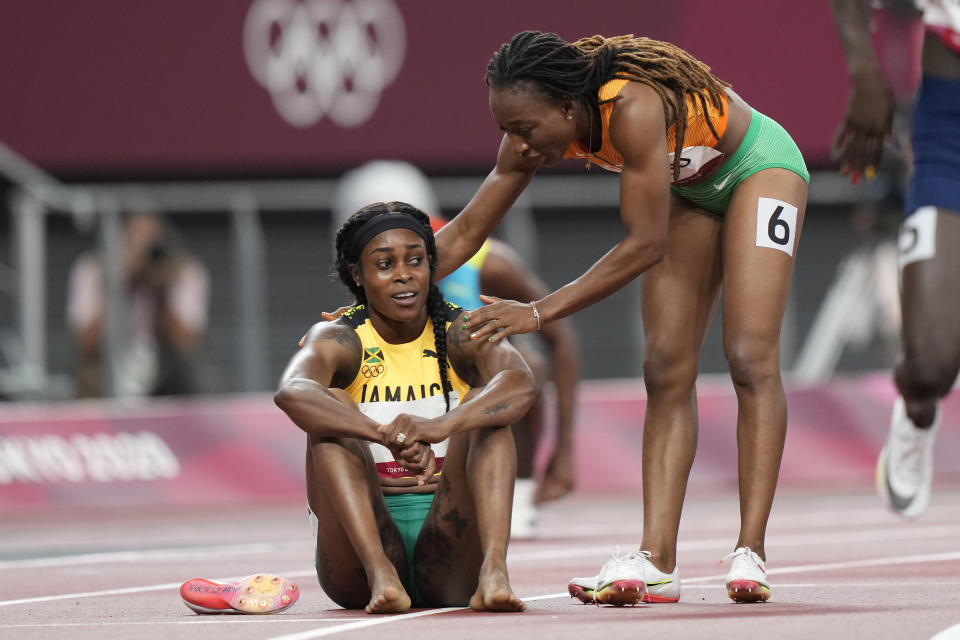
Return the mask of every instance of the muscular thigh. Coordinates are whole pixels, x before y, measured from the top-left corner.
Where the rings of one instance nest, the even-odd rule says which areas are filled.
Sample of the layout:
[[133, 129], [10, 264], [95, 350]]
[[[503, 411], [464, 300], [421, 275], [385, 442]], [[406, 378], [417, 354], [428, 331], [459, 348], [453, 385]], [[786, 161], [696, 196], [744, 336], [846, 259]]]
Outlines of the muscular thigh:
[[724, 219], [722, 234], [723, 260], [723, 320], [724, 344], [730, 358], [730, 351], [753, 345], [774, 348], [778, 342], [781, 323], [788, 299], [794, 264], [802, 228], [807, 198], [807, 183], [793, 171], [773, 167], [755, 173], [739, 185], [732, 198]]
[[900, 240], [902, 271], [902, 308], [904, 349], [908, 358], [920, 358], [930, 365], [939, 364], [947, 367], [960, 365], [960, 213], [931, 207], [919, 210], [904, 220]]
[[719, 244], [722, 219], [675, 195], [671, 199], [671, 207], [666, 251], [663, 260], [642, 276], [641, 289], [645, 345], [645, 360], [651, 365], [662, 365], [664, 360], [693, 359], [694, 365], [715, 306], [721, 277]]

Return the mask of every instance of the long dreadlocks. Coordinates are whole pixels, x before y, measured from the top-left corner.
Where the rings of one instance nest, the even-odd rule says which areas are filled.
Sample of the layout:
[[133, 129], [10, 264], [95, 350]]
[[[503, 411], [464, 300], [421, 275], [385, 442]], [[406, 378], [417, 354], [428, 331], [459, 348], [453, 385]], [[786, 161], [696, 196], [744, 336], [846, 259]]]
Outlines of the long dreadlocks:
[[426, 248], [431, 277], [431, 282], [426, 303], [427, 311], [433, 322], [434, 338], [440, 378], [446, 409], [450, 410], [449, 392], [453, 390], [448, 375], [446, 328], [447, 306], [439, 289], [432, 279], [437, 267], [437, 251], [429, 217], [421, 210], [405, 202], [372, 203], [353, 214], [339, 229], [336, 236], [336, 258], [334, 268], [339, 279], [355, 296], [358, 304], [367, 304], [365, 292], [354, 280], [350, 272], [350, 265], [359, 263], [360, 255], [348, 255], [354, 235], [368, 221], [373, 218], [394, 213], [406, 213], [422, 223], [427, 233]]
[[598, 35], [568, 43], [555, 33], [525, 31], [515, 35], [509, 43], [501, 45], [488, 64], [485, 81], [491, 88], [502, 89], [525, 85], [533, 86], [554, 100], [575, 100], [588, 107], [592, 115], [599, 107], [598, 91], [603, 84], [615, 78], [631, 80], [647, 85], [657, 92], [662, 102], [665, 114], [665, 127], [676, 124], [676, 151], [673, 163], [674, 180], [679, 176], [681, 153], [685, 138], [687, 119], [687, 95], [693, 95], [706, 117], [707, 124], [716, 138], [720, 138], [707, 110], [707, 101], [722, 113], [723, 105], [721, 97], [724, 87], [731, 86], [711, 74], [709, 67], [675, 45], [647, 38], [627, 35], [608, 38]]

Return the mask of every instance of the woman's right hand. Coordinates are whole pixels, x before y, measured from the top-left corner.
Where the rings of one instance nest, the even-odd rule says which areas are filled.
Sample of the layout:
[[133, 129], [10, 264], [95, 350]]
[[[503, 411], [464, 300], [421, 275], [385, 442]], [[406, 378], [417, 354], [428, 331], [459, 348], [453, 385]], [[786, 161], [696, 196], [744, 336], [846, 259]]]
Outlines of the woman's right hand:
[[409, 470], [415, 472], [418, 486], [424, 486], [436, 472], [436, 464], [435, 455], [429, 444], [422, 441], [418, 441], [406, 446], [395, 444], [388, 447], [397, 462]]
[[[342, 306], [332, 313], [328, 312], [321, 312], [321, 316], [324, 321], [333, 321], [342, 316], [345, 312], [351, 308], [351, 306]], [[303, 347], [306, 340], [306, 334], [298, 342], [298, 347]]]
[[353, 307], [347, 304], [347, 306], [343, 306], [331, 313], [327, 312], [322, 312], [321, 315], [322, 319], [326, 321], [333, 321], [337, 319], [343, 315], [346, 311]]
[[884, 143], [891, 136], [893, 112], [895, 108], [894, 99], [884, 78], [878, 70], [877, 74], [854, 78], [848, 98], [844, 119], [835, 137], [832, 152], [839, 163], [842, 175], [850, 176], [854, 183], [858, 182], [861, 174], [871, 180], [881, 159]]

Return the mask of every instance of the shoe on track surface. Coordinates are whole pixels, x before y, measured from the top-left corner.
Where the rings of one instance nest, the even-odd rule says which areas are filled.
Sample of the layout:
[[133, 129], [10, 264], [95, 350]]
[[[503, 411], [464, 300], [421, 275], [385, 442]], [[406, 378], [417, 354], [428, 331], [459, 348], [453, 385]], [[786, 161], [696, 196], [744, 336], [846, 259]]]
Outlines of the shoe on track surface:
[[519, 478], [515, 481], [511, 520], [511, 530], [510, 534], [511, 540], [526, 540], [539, 538], [539, 510], [533, 500], [536, 489], [536, 481], [530, 478]]
[[183, 583], [180, 588], [180, 594], [185, 605], [192, 610], [200, 614], [241, 613], [256, 614], [267, 614], [281, 611], [291, 606], [298, 600], [300, 592], [297, 586], [283, 578], [268, 574], [255, 574], [233, 583], [218, 583], [202, 578], [194, 578]]
[[769, 581], [766, 576], [765, 563], [759, 556], [748, 547], [740, 547], [724, 558], [721, 562], [732, 561], [726, 582], [727, 594], [734, 602], [743, 603], [764, 602], [768, 600], [771, 594], [771, 589]]
[[933, 449], [937, 430], [941, 421], [942, 413], [938, 402], [934, 422], [927, 428], [918, 428], [906, 414], [903, 397], [898, 397], [892, 413], [889, 434], [877, 461], [876, 480], [878, 493], [890, 509], [905, 517], [916, 517], [924, 512], [929, 502], [933, 471]]
[[636, 551], [625, 555], [615, 554], [603, 567], [598, 576], [583, 578], [573, 578], [568, 584], [568, 593], [584, 603], [607, 604], [618, 606], [641, 603], [661, 603], [678, 602], [680, 595], [680, 584], [679, 573], [677, 569], [668, 574], [657, 569], [650, 560], [651, 553], [647, 551]]

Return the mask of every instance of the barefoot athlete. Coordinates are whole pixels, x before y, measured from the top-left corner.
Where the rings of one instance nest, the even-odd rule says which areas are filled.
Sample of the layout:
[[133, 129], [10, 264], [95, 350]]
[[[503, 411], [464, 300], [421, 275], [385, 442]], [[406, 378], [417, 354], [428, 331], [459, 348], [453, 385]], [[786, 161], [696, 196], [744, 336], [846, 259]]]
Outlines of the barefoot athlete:
[[[514, 487], [511, 532], [511, 540], [534, 538], [539, 534], [539, 505], [565, 496], [574, 489], [574, 466], [573, 433], [579, 370], [579, 349], [573, 324], [565, 319], [546, 326], [539, 336], [528, 335], [512, 342], [533, 372], [540, 386], [552, 383], [554, 387], [552, 421], [545, 396], [541, 397], [522, 420], [511, 428], [517, 447], [517, 480]], [[372, 201], [400, 200], [418, 207], [429, 215], [434, 232], [447, 223], [429, 178], [417, 167], [405, 161], [380, 159], [368, 162], [346, 172], [338, 182], [331, 210], [332, 237], [343, 222], [358, 209]], [[550, 291], [509, 244], [490, 238], [471, 259], [437, 284], [446, 301], [468, 310], [484, 306], [479, 296], [484, 294], [522, 301], [537, 300]], [[540, 447], [550, 451], [541, 478], [535, 480], [535, 457]], [[546, 428], [552, 422], [553, 430]]]
[[415, 607], [467, 606], [479, 611], [522, 611], [526, 607], [510, 587], [506, 562], [516, 458], [514, 439], [508, 425], [523, 417], [539, 393], [533, 375], [516, 350], [507, 342], [473, 341], [458, 328], [463, 310], [445, 302], [433, 280], [438, 257], [428, 216], [408, 203], [373, 203], [354, 214], [339, 229], [336, 240], [336, 270], [342, 283], [356, 296], [357, 304], [337, 320], [315, 324], [283, 373], [274, 401], [308, 436], [306, 463], [307, 495], [316, 537], [316, 566], [319, 583], [334, 602], [346, 608], [365, 608], [368, 613], [400, 612]]
[[571, 581], [570, 592], [584, 600], [617, 604], [678, 601], [677, 537], [687, 482], [697, 445], [696, 382], [700, 350], [722, 288], [723, 346], [738, 400], [737, 437], [741, 527], [726, 582], [728, 596], [737, 601], [765, 601], [771, 594], [765, 570], [765, 532], [774, 496], [786, 432], [787, 411], [779, 364], [779, 340], [807, 198], [808, 171], [796, 144], [778, 123], [752, 108], [703, 64], [676, 46], [646, 38], [595, 36], [568, 43], [555, 34], [526, 30], [501, 46], [488, 64], [486, 78], [492, 115], [504, 134], [495, 167], [463, 211], [437, 233], [440, 278], [473, 256], [541, 166], [569, 157], [619, 173], [623, 237], [582, 276], [531, 304], [501, 299], [470, 313], [460, 328], [475, 341], [496, 342], [509, 335], [531, 332], [603, 299], [643, 274], [641, 293], [645, 351], [643, 368], [647, 398], [643, 437], [643, 532], [638, 551], [608, 561], [598, 576]]

